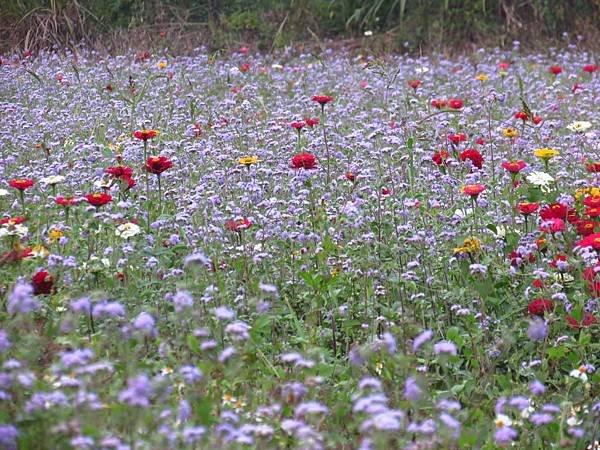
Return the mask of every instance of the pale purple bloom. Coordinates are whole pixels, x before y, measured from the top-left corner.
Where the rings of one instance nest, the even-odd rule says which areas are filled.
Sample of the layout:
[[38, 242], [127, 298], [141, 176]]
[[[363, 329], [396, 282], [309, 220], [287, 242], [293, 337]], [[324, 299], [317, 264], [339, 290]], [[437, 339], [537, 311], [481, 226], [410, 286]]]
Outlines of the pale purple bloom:
[[9, 314], [26, 314], [39, 308], [39, 303], [33, 296], [34, 291], [31, 284], [19, 280], [8, 297], [7, 310]]
[[534, 425], [538, 426], [547, 424], [552, 422], [554, 419], [552, 415], [545, 413], [535, 413], [531, 415], [529, 419]]
[[413, 377], [408, 377], [405, 382], [404, 391], [404, 398], [411, 401], [415, 402], [419, 400], [422, 394], [422, 391], [416, 381]]
[[449, 341], [440, 341], [434, 345], [434, 350], [436, 354], [444, 354], [455, 355], [457, 354], [457, 350], [456, 346], [453, 342]]
[[508, 426], [504, 426], [497, 429], [494, 434], [494, 439], [498, 444], [503, 445], [509, 443], [517, 438], [518, 434], [514, 429]]
[[232, 357], [236, 352], [235, 348], [230, 346], [228, 347], [227, 347], [220, 353], [218, 358], [219, 362], [224, 363]]
[[193, 306], [194, 301], [192, 295], [187, 291], [178, 291], [173, 295], [172, 300], [176, 313], [180, 313]]
[[439, 417], [441, 422], [448, 428], [452, 431], [452, 435], [453, 439], [457, 439], [460, 435], [461, 429], [461, 425], [459, 421], [451, 415], [445, 412], [442, 412]]
[[137, 331], [146, 336], [153, 336], [156, 334], [155, 323], [155, 319], [149, 314], [145, 312], [141, 312], [133, 322], [133, 328]]
[[17, 439], [19, 435], [19, 431], [15, 426], [8, 424], [0, 424], [0, 446], [7, 450], [17, 450]]
[[414, 353], [425, 343], [430, 340], [433, 336], [433, 332], [430, 330], [425, 330], [414, 339], [412, 348]]
[[535, 380], [530, 383], [529, 388], [533, 395], [542, 395], [546, 390], [546, 386], [545, 388], [544, 384], [537, 380]]
[[548, 328], [546, 324], [543, 320], [539, 319], [534, 320], [530, 321], [527, 333], [529, 337], [532, 341], [543, 341], [546, 339], [548, 332]]
[[146, 408], [150, 405], [150, 398], [153, 392], [153, 389], [149, 379], [144, 373], [140, 375], [129, 379], [127, 383], [127, 388], [120, 392], [118, 398], [120, 402], [126, 403], [132, 406], [136, 406]]
[[2, 353], [9, 349], [11, 346], [11, 342], [9, 338], [8, 334], [5, 330], [1, 329], [0, 330], [0, 353]]

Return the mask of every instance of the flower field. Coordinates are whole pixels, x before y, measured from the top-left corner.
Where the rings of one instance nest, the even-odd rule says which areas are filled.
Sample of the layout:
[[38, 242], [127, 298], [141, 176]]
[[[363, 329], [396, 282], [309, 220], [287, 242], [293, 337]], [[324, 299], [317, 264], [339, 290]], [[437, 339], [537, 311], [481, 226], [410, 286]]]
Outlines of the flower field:
[[11, 449], [496, 449], [591, 449], [600, 447], [600, 312], [600, 134], [598, 127], [600, 80], [593, 56], [574, 49], [529, 56], [513, 51], [481, 51], [451, 61], [441, 57], [373, 56], [344, 53], [259, 55], [243, 48], [233, 53], [173, 57], [160, 51], [110, 57], [91, 52], [1, 57], [0, 79], [0, 448]]

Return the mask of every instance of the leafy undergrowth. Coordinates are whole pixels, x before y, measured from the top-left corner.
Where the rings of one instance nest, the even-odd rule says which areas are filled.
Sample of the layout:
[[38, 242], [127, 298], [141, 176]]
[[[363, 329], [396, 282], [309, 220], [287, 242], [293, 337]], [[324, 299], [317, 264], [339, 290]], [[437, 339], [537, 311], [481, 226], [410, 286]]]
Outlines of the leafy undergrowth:
[[243, 49], [229, 56], [174, 57], [146, 54], [106, 57], [89, 51], [75, 57], [46, 53], [3, 58], [1, 66], [0, 265], [0, 445], [8, 449], [307, 448], [469, 448], [587, 449], [600, 439], [598, 312], [600, 229], [600, 201], [597, 67], [584, 52], [561, 52], [549, 57], [482, 51], [467, 58], [351, 57], [339, 51], [323, 57], [251, 54]]

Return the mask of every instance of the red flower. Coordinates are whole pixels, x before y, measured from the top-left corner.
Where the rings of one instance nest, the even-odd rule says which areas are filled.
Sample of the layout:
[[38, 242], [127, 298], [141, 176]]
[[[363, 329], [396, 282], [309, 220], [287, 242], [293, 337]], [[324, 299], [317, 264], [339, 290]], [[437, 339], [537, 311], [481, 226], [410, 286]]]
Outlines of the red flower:
[[584, 210], [584, 214], [588, 216], [589, 217], [595, 218], [599, 216], [600, 216], [600, 207], [589, 207]]
[[501, 165], [504, 169], [513, 174], [517, 174], [518, 173], [526, 167], [527, 165], [524, 161], [520, 160], [518, 161], [507, 161], [502, 163]]
[[590, 73], [592, 73], [598, 70], [598, 66], [593, 64], [588, 64], [590, 65], [585, 65], [582, 70], [585, 72]]
[[134, 132], [134, 137], [138, 139], [143, 141], [147, 141], [147, 140], [155, 137], [159, 134], [157, 130], [149, 130], [143, 129], [145, 130], [139, 130]]
[[105, 173], [109, 174], [112, 178], [120, 178], [131, 177], [131, 176], [133, 172], [132, 168], [131, 168], [121, 165], [113, 167], [109, 167], [105, 169]]
[[539, 230], [543, 232], [553, 234], [565, 230], [565, 224], [563, 219], [557, 218], [551, 218], [544, 221], [539, 225]]
[[315, 156], [311, 154], [307, 153], [301, 153], [296, 155], [292, 158], [291, 165], [292, 168], [297, 169], [303, 168], [306, 169], [317, 169], [317, 162]]
[[519, 267], [527, 263], [533, 263], [537, 260], [536, 259], [535, 255], [531, 252], [528, 257], [524, 258], [522, 254], [517, 251], [513, 251], [509, 254], [510, 262], [511, 260], [511, 265], [515, 267]]
[[355, 174], [351, 172], [347, 172], [345, 175], [345, 178], [350, 181], [355, 182], [356, 180], [356, 176]]
[[567, 256], [563, 254], [559, 254], [555, 256], [555, 257], [550, 263], [549, 265], [554, 268], [558, 268], [558, 262], [566, 262], [567, 260]]
[[516, 208], [522, 213], [520, 214], [527, 215], [531, 214], [534, 212], [539, 208], [539, 204], [537, 203], [522, 202], [522, 203], [517, 204]]
[[523, 111], [518, 111], [520, 112], [515, 113], [514, 118], [516, 119], [520, 119], [523, 121], [528, 121], [529, 119], [529, 117], [527, 113]]
[[44, 271], [40, 271], [35, 274], [32, 278], [32, 283], [34, 290], [34, 295], [47, 295], [51, 293], [52, 288], [54, 280], [52, 276], [48, 272]]
[[595, 250], [600, 250], [600, 233], [592, 233], [594, 234], [590, 234], [583, 239], [575, 243], [575, 247], [591, 247]]
[[239, 69], [241, 72], [245, 72], [249, 71], [250, 67], [250, 66], [247, 62], [239, 67]]
[[436, 108], [439, 109], [446, 106], [447, 105], [447, 101], [443, 100], [435, 99], [431, 101], [431, 105]]
[[468, 158], [472, 162], [473, 166], [477, 167], [477, 168], [481, 169], [483, 164], [483, 158], [480, 152], [474, 149], [467, 149], [458, 155], [462, 161], [466, 161]]
[[101, 194], [97, 193], [95, 194], [88, 194], [84, 196], [84, 197], [88, 203], [96, 207], [97, 208], [106, 204], [112, 201], [112, 197], [110, 195], [102, 193]]
[[319, 95], [317, 95], [312, 97], [312, 101], [318, 102], [321, 106], [323, 106], [328, 103], [332, 101], [333, 101], [333, 97], [329, 96]]
[[239, 232], [243, 230], [249, 229], [252, 225], [250, 221], [247, 219], [242, 219], [238, 220], [228, 220], [225, 225], [230, 231]]
[[573, 329], [586, 328], [599, 322], [594, 315], [588, 312], [585, 312], [583, 317], [581, 323], [571, 316], [566, 316], [566, 320]]
[[600, 173], [600, 162], [594, 162], [586, 165], [586, 170], [590, 173]]
[[578, 83], [574, 83], [574, 84], [571, 89], [573, 94], [577, 92], [577, 90], [583, 89], [584, 86], [582, 84]]
[[450, 134], [446, 137], [454, 144], [458, 144], [458, 143], [466, 140], [466, 135], [459, 133], [455, 134]]
[[412, 80], [408, 82], [408, 86], [414, 89], [415, 91], [421, 84], [422, 86], [423, 82], [419, 80]]
[[549, 72], [555, 75], [562, 73], [563, 69], [559, 66], [552, 66], [549, 68]]
[[306, 125], [310, 126], [311, 128], [319, 124], [319, 118], [312, 119], [308, 118], [305, 118]]
[[584, 274], [584, 279], [588, 281], [588, 286], [591, 293], [593, 295], [596, 297], [600, 296], [600, 283], [599, 279], [598, 272], [596, 272], [596, 268], [600, 267], [600, 264], [596, 264], [596, 267], [589, 267], [585, 269]]
[[544, 220], [548, 220], [554, 218], [564, 219], [567, 215], [568, 211], [568, 207], [560, 203], [553, 203], [543, 207], [540, 211], [540, 217]]
[[76, 199], [72, 197], [66, 197], [68, 198], [62, 197], [57, 197], [55, 200], [56, 203], [64, 207], [68, 207], [70, 206], [77, 205], [79, 201]]
[[479, 137], [475, 142], [479, 145], [485, 145], [485, 140], [481, 137]]
[[600, 196], [596, 195], [597, 196], [586, 196], [583, 203], [585, 206], [592, 207], [599, 207], [600, 205]]
[[539, 298], [532, 301], [528, 304], [528, 313], [532, 315], [543, 316], [545, 312], [552, 312], [554, 309], [554, 304], [549, 300]]
[[302, 121], [298, 121], [300, 122], [294, 122], [290, 123], [290, 126], [295, 129], [299, 131], [305, 126], [306, 126], [306, 123]]
[[500, 62], [497, 67], [502, 70], [504, 70], [508, 69], [510, 65], [509, 64], [508, 62]]
[[151, 157], [147, 159], [145, 169], [146, 167], [146, 171], [159, 175], [166, 170], [174, 166], [173, 164], [167, 157], [161, 156], [157, 157]]
[[575, 224], [577, 231], [577, 233], [583, 236], [588, 236], [594, 232], [595, 224], [595, 222], [591, 220], [580, 220], [575, 223]]
[[464, 105], [463, 101], [459, 99], [452, 98], [448, 100], [448, 104], [449, 108], [457, 110], [461, 109]]
[[381, 187], [381, 192], [382, 196], [389, 196], [391, 192], [388, 188], [383, 187], [382, 189]]
[[471, 185], [466, 185], [461, 188], [461, 190], [463, 193], [473, 197], [476, 197], [482, 192], [486, 189], [486, 187], [482, 185], [478, 184], [469, 184]]
[[536, 115], [533, 119], [534, 124], [538, 125], [539, 124], [544, 120], [541, 117], [537, 116]]
[[437, 165], [447, 164], [446, 159], [447, 161], [448, 155], [449, 157], [448, 152], [445, 151], [435, 152], [432, 158], [432, 161]]
[[30, 179], [16, 179], [9, 181], [9, 186], [10, 186], [19, 190], [23, 191], [33, 186], [34, 185], [34, 181]]

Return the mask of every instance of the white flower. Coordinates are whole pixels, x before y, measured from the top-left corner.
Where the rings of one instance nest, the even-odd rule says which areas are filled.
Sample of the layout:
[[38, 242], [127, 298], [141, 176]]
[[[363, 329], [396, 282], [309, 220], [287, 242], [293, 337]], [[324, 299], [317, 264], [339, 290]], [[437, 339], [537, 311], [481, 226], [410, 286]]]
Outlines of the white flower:
[[498, 428], [507, 427], [512, 425], [512, 422], [511, 418], [506, 415], [502, 414], [498, 414], [495, 419], [495, 424]]
[[520, 414], [521, 418], [526, 419], [528, 419], [533, 412], [535, 412], [535, 408], [531, 407], [533, 406], [528, 406], [522, 410]]
[[571, 427], [577, 426], [582, 424], [583, 420], [582, 419], [578, 419], [576, 416], [572, 416], [567, 419], [567, 424]]
[[53, 175], [55, 176], [51, 176], [45, 177], [40, 180], [43, 184], [50, 185], [55, 185], [64, 182], [66, 178], [64, 176], [60, 175]]
[[140, 233], [140, 227], [134, 223], [130, 222], [121, 225], [116, 228], [115, 234], [120, 237], [126, 239], [134, 236]]
[[428, 67], [424, 66], [414, 69], [417, 74], [423, 74], [429, 72], [430, 69]]
[[21, 224], [17, 224], [13, 225], [5, 224], [0, 229], [0, 238], [7, 236], [17, 236], [23, 239], [27, 235], [28, 231], [27, 227]]
[[111, 184], [111, 181], [104, 179], [100, 179], [93, 182], [94, 187], [98, 190], [106, 188], [109, 188]]
[[5, 189], [0, 189], [0, 197], [8, 196], [9, 195], [9, 191]]
[[592, 126], [591, 122], [585, 121], [575, 121], [567, 126], [568, 129], [574, 132], [584, 132], [589, 129]]
[[541, 188], [542, 192], [546, 193], [549, 191], [549, 187], [550, 183], [554, 182], [554, 178], [550, 175], [544, 172], [538, 171], [533, 171], [528, 174], [526, 178], [528, 182]]
[[584, 367], [583, 365], [578, 368], [571, 371], [569, 375], [572, 377], [583, 380], [583, 381], [587, 381], [588, 377], [586, 373], [587, 370], [585, 366]]
[[364, 36], [371, 36], [373, 35], [373, 31], [369, 30], [368, 30], [364, 32]]
[[469, 215], [470, 215], [473, 213], [473, 209], [471, 208], [463, 208], [459, 209], [456, 209], [454, 213], [454, 217], [456, 217], [460, 219], [463, 219]]
[[236, 76], [241, 74], [241, 72], [238, 67], [233, 67], [229, 69], [229, 74], [232, 76]]

